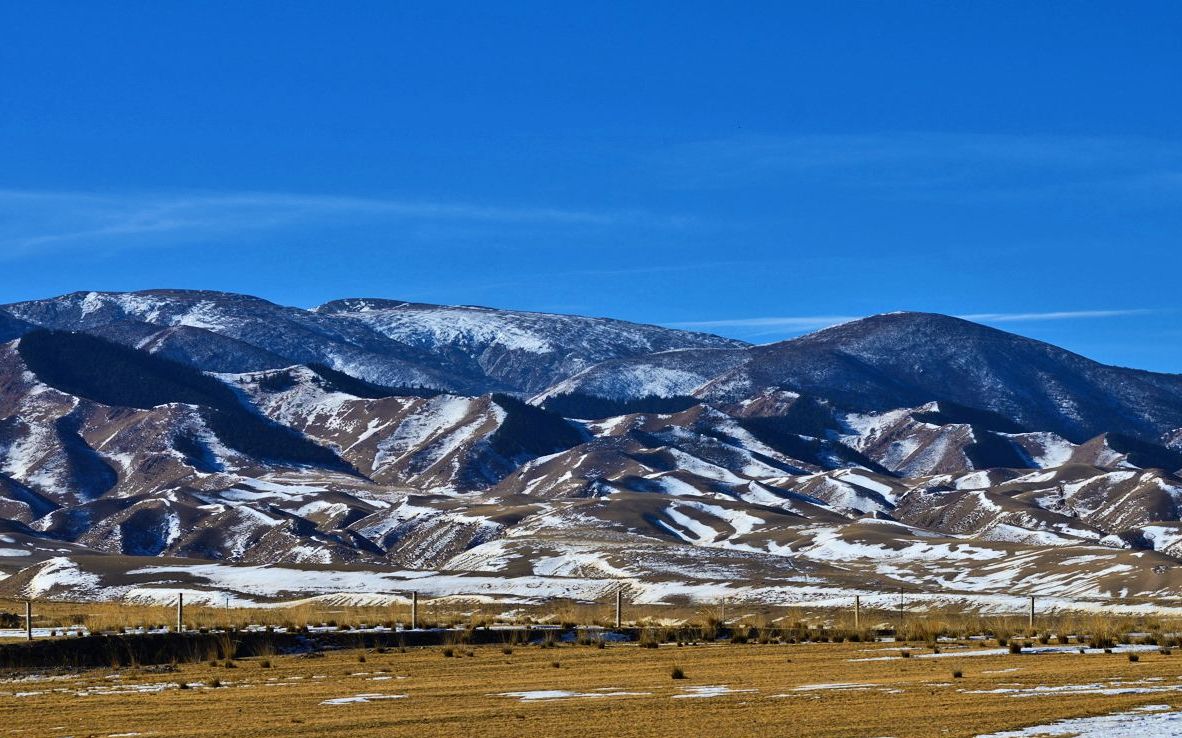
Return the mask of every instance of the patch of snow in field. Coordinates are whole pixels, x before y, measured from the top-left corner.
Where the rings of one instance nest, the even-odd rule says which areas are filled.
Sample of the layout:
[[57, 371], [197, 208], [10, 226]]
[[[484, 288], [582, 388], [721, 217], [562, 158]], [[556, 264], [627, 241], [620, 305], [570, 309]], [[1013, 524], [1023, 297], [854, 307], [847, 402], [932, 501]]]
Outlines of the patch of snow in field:
[[401, 694], [385, 694], [367, 693], [346, 697], [334, 698], [322, 701], [320, 705], [339, 705], [365, 703], [382, 700], [403, 699], [409, 695]]
[[1104, 683], [1073, 684], [1052, 686], [1042, 685], [1027, 687], [1003, 687], [987, 690], [966, 690], [965, 694], [1002, 694], [1021, 698], [1057, 695], [1061, 694], [1114, 696], [1119, 695], [1176, 692], [1182, 690], [1182, 685], [1167, 685], [1157, 684], [1157, 680], [1146, 679], [1131, 681], [1114, 680]]
[[756, 692], [756, 689], [734, 689], [726, 685], [710, 685], [708, 686], [694, 686], [684, 688], [683, 693], [671, 696], [675, 699], [682, 698], [711, 698], [731, 694]]
[[590, 699], [629, 696], [645, 696], [652, 693], [646, 692], [638, 692], [622, 691], [614, 689], [604, 689], [584, 693], [561, 690], [539, 690], [499, 693], [491, 696], [518, 698], [521, 702], [572, 699]]
[[1036, 736], [1073, 736], [1077, 738], [1159, 738], [1176, 737], [1182, 735], [1182, 712], [1163, 712], [1170, 709], [1168, 705], [1149, 705], [1134, 710], [1095, 717], [1073, 718], [1012, 731], [1006, 731], [980, 735], [976, 738], [1032, 738]]
[[872, 683], [822, 683], [818, 684], [801, 685], [792, 689], [793, 692], [821, 691], [822, 690], [853, 690], [868, 689], [879, 685]]

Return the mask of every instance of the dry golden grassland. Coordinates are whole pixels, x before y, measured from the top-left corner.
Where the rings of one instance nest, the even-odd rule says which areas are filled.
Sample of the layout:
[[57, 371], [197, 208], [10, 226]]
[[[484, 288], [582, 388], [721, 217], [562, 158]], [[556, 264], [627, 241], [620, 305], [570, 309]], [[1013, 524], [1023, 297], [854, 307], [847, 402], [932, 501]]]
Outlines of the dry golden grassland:
[[[861, 626], [863, 631], [880, 626], [898, 629], [905, 640], [928, 641], [940, 636], [966, 637], [981, 633], [1034, 636], [1040, 633], [1102, 634], [1115, 638], [1126, 631], [1182, 633], [1182, 619], [1149, 616], [1127, 617], [1082, 614], [1038, 615], [1033, 633], [1023, 613], [1010, 616], [982, 615], [950, 609], [900, 613], [895, 610], [862, 609]], [[184, 621], [187, 629], [267, 626], [293, 628], [330, 625], [349, 628], [406, 625], [411, 621], [408, 602], [384, 606], [339, 605], [321, 601], [306, 601], [288, 605], [248, 608], [229, 608], [190, 604], [184, 607]], [[821, 627], [845, 633], [855, 630], [852, 609], [816, 609], [732, 603], [725, 606], [625, 605], [624, 624], [659, 627], [677, 625], [705, 628], [724, 620], [730, 626], [765, 628]], [[611, 604], [552, 601], [540, 604], [518, 605], [476, 603], [447, 599], [421, 599], [418, 605], [419, 627], [479, 627], [487, 625], [536, 623], [610, 626], [615, 619]], [[39, 600], [33, 603], [34, 628], [63, 628], [82, 626], [93, 632], [116, 632], [144, 627], [172, 627], [176, 621], [176, 607], [115, 602], [64, 602]], [[16, 614], [23, 626], [24, 601], [0, 600], [0, 613]]]
[[[728, 644], [644, 647], [633, 644], [538, 646], [466, 646], [332, 652], [323, 657], [281, 656], [238, 660], [231, 669], [224, 662], [76, 673], [10, 674], [0, 684], [0, 732], [16, 736], [108, 736], [122, 734], [174, 736], [546, 736], [969, 736], [1078, 716], [1097, 715], [1153, 704], [1182, 708], [1182, 654], [1144, 651], [1135, 663], [1122, 653], [1081, 655], [1074, 653], [971, 656], [983, 644], [940, 644], [941, 656], [930, 659], [931, 646], [912, 645], [909, 658], [900, 657], [897, 643]], [[525, 701], [502, 693], [560, 689], [576, 696]], [[1089, 684], [1084, 693], [1001, 691]], [[734, 690], [711, 697], [678, 697], [707, 686]], [[836, 683], [854, 686], [838, 689], [815, 686]], [[685, 679], [672, 678], [675, 667], [683, 671]]]

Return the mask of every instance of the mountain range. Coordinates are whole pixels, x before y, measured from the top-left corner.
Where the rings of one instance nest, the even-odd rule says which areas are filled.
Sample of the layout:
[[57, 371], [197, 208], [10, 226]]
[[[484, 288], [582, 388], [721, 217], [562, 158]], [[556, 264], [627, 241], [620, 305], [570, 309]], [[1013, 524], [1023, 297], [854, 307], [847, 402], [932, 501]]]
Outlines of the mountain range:
[[84, 293], [0, 306], [0, 586], [0, 596], [166, 599], [183, 590], [193, 599], [258, 601], [313, 596], [379, 599], [407, 591], [507, 599], [600, 598], [623, 584], [635, 601], [736, 600], [812, 604], [841, 601], [852, 593], [888, 599], [901, 590], [939, 602], [1004, 611], [1017, 594], [1037, 594], [1059, 608], [1142, 607], [1182, 595], [1182, 376], [1107, 366], [1054, 346], [956, 318], [924, 313], [881, 314], [768, 346], [611, 319], [352, 298], [306, 310], [230, 293], [157, 290], [133, 293]]

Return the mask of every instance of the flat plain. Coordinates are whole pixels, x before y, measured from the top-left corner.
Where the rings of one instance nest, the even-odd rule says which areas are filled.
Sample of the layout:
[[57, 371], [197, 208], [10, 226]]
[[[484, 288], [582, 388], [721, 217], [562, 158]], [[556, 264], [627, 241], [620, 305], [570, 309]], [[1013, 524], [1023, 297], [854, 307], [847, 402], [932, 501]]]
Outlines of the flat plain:
[[[342, 650], [315, 657], [287, 655], [174, 666], [6, 674], [0, 684], [0, 723], [6, 736], [492, 736], [517, 738], [522, 735], [705, 736], [972, 736], [1083, 717], [1120, 713], [1163, 716], [1182, 707], [1182, 656], [1149, 647], [1117, 647], [1116, 652], [1079, 654], [1075, 649], [1011, 654], [991, 643], [960, 643], [906, 647], [891, 643], [729, 644], [641, 647], [634, 644], [535, 646], [459, 646], [398, 650]], [[686, 678], [673, 679], [675, 666]]]

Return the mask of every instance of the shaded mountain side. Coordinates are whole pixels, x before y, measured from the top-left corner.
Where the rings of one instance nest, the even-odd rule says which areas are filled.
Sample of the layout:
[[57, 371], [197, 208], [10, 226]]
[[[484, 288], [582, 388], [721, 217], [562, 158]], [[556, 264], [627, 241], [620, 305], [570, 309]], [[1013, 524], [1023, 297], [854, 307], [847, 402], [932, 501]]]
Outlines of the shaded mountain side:
[[146, 409], [172, 403], [182, 403], [199, 406], [209, 427], [230, 447], [250, 456], [294, 463], [343, 468], [347, 466], [335, 453], [280, 425], [266, 420], [241, 404], [233, 391], [223, 383], [188, 366], [81, 333], [38, 330], [23, 336], [18, 343], [18, 352], [25, 363], [42, 381], [58, 390], [106, 405]]
[[792, 340], [748, 349], [746, 362], [718, 376], [694, 394], [706, 399], [738, 402], [771, 389], [784, 389], [825, 399], [849, 411], [869, 412], [919, 406], [934, 400], [986, 412], [1027, 429], [1054, 432], [1077, 443], [1108, 431], [1156, 443], [1164, 432], [1182, 426], [1182, 376], [1106, 366], [1048, 344], [948, 316], [919, 313], [897, 313], [866, 318]]
[[690, 408], [699, 403], [696, 398], [685, 396], [662, 397], [653, 395], [632, 399], [613, 399], [578, 393], [571, 393], [547, 397], [542, 402], [541, 407], [569, 418], [590, 419], [601, 419], [638, 413], [676, 413]]

